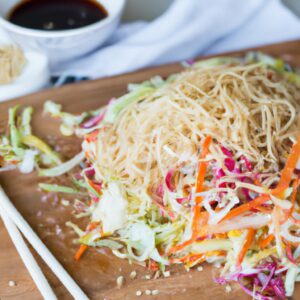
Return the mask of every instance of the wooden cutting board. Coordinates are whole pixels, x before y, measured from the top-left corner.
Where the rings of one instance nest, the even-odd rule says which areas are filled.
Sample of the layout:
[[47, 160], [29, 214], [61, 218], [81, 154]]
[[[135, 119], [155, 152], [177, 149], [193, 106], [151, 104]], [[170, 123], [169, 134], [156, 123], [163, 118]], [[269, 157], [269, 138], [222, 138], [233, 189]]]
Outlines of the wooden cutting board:
[[[181, 267], [171, 268], [172, 277], [153, 280], [147, 280], [142, 277], [151, 273], [141, 267], [130, 265], [125, 261], [112, 256], [109, 252], [89, 250], [78, 263], [73, 260], [73, 256], [78, 246], [74, 244], [75, 235], [65, 226], [65, 222], [70, 219], [71, 209], [63, 207], [59, 202], [59, 198], [52, 196], [46, 199], [37, 188], [37, 183], [42, 179], [37, 179], [36, 175], [25, 176], [15, 172], [0, 175], [0, 181], [11, 200], [48, 247], [91, 299], [105, 299], [109, 300], [126, 299], [174, 299], [178, 300], [189, 299], [249, 299], [237, 285], [232, 285], [231, 293], [225, 292], [225, 287], [215, 284], [212, 279], [213, 268], [205, 264], [203, 272], [195, 270], [187, 272]], [[119, 96], [125, 92], [128, 82], [140, 82], [152, 76], [157, 75], [165, 76], [181, 69], [180, 63], [157, 67], [115, 77], [69, 85], [59, 88], [44, 91], [8, 102], [0, 104], [0, 132], [5, 130], [7, 122], [7, 109], [17, 103], [34, 106], [35, 112], [33, 122], [33, 130], [35, 134], [48, 141], [54, 146], [58, 146], [67, 158], [80, 150], [80, 141], [74, 137], [68, 138], [63, 138], [59, 135], [57, 122], [47, 117], [42, 115], [43, 102], [49, 99], [61, 103], [66, 111], [76, 113], [97, 108], [106, 103], [112, 96]], [[0, 223], [0, 299], [20, 299], [27, 300], [42, 299], [19, 257], [2, 223]], [[293, 65], [300, 67], [300, 40], [262, 47], [257, 49], [275, 56], [280, 56]], [[55, 291], [60, 299], [72, 299], [69, 294], [35, 252], [35, 256]], [[159, 295], [135, 297], [136, 290], [146, 291], [155, 289], [159, 290]], [[121, 275], [127, 279], [123, 288], [116, 289], [116, 278]], [[132, 270], [137, 271], [137, 279], [133, 280], [128, 277]], [[300, 299], [300, 284], [298, 285], [293, 299]], [[17, 285], [11, 288], [8, 283], [12, 279]]]

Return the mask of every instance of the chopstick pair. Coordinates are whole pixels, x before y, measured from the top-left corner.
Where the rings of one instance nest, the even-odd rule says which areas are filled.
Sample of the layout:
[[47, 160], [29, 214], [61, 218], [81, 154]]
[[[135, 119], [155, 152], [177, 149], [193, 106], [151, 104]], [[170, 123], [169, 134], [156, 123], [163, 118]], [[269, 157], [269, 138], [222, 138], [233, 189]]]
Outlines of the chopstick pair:
[[7, 215], [0, 204], [0, 215], [7, 230], [21, 258], [37, 287], [45, 300], [53, 300], [57, 299], [57, 298], [50, 286], [47, 280], [41, 270], [27, 246], [20, 233], [16, 226]]
[[45, 300], [53, 300], [57, 299], [55, 294], [27, 246], [20, 232], [21, 232], [27, 240], [33, 247], [57, 277], [76, 300], [86, 300], [90, 299], [86, 295], [80, 288], [71, 276], [65, 270], [39, 238], [26, 221], [14, 206], [0, 185], [0, 214], [7, 230], [20, 256], [33, 279], [37, 287]]

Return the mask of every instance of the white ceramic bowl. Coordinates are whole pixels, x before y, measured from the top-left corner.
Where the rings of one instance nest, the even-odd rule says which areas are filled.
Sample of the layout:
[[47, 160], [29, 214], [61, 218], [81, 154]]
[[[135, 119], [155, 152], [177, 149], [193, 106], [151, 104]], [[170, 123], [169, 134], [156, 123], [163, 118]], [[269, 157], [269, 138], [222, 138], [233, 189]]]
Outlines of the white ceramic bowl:
[[22, 0], [0, 0], [0, 26], [17, 42], [23, 47], [40, 50], [44, 51], [47, 55], [51, 64], [55, 63], [59, 63], [81, 56], [93, 50], [103, 44], [111, 35], [116, 28], [120, 20], [126, 0], [96, 0], [99, 2], [105, 7], [108, 13], [108, 17], [105, 19], [88, 26], [76, 29], [46, 32], [48, 31], [30, 29], [13, 24], [5, 19], [9, 11], [18, 3]]

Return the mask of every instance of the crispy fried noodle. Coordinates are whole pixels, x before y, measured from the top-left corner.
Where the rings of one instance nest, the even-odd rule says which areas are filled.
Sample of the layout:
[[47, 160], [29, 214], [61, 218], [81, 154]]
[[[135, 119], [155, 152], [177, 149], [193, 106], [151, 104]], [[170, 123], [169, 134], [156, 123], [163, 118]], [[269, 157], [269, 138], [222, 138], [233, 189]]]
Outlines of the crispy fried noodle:
[[15, 133], [19, 129], [14, 120], [16, 112], [11, 113], [10, 124], [10, 136], [2, 138], [2, 147], [0, 151], [5, 169], [13, 163], [22, 171], [26, 153], [31, 156], [31, 161], [47, 164], [46, 155], [51, 168], [39, 169], [40, 175], [53, 177], [67, 172], [80, 162], [82, 170], [74, 177], [74, 187], [40, 184], [45, 191], [81, 194], [83, 199], [74, 203], [77, 217], [88, 217], [88, 226], [83, 230], [73, 223], [67, 223], [78, 233], [81, 246], [75, 256], [78, 261], [88, 247], [109, 247], [116, 256], [144, 265], [153, 270], [175, 264], [184, 264], [187, 269], [205, 262], [221, 264], [222, 268], [215, 280], [221, 284], [236, 280], [245, 292], [256, 299], [282, 299], [293, 294], [295, 281], [300, 280], [300, 207], [299, 203], [300, 139], [300, 76], [295, 70], [281, 60], [272, 58], [261, 53], [249, 53], [243, 58], [220, 57], [192, 63], [182, 72], [165, 79], [156, 77], [140, 84], [130, 84], [128, 93], [117, 99], [111, 99], [108, 105], [95, 111], [74, 116], [61, 111], [61, 106], [49, 101], [45, 105], [45, 111], [62, 121], [61, 130], [64, 135], [75, 134], [83, 139], [83, 151], [68, 162], [60, 163], [57, 156], [47, 144], [33, 143], [34, 136]]

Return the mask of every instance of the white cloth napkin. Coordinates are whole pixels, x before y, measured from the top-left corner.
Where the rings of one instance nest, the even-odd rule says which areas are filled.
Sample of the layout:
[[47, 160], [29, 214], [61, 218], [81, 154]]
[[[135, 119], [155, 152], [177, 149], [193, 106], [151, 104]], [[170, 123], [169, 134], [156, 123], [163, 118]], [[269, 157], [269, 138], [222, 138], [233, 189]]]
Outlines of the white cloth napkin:
[[85, 76], [96, 78], [115, 75], [136, 70], [144, 67], [187, 59], [202, 54], [215, 53], [275, 42], [300, 38], [300, 20], [278, 0], [175, 0], [169, 9], [161, 16], [149, 23], [143, 22], [138, 22], [121, 26], [106, 45], [87, 56], [54, 67], [52, 72], [56, 75], [68, 75]]

